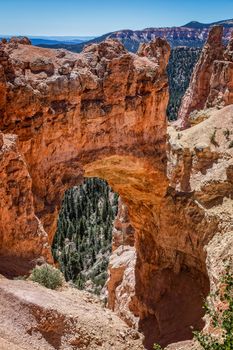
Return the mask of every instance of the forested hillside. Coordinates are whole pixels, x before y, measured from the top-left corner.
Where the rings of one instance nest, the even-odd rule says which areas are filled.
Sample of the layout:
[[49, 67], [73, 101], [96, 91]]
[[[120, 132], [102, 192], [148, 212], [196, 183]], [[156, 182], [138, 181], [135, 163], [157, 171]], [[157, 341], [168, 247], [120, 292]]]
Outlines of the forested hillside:
[[191, 76], [195, 65], [200, 55], [201, 50], [196, 48], [179, 47], [172, 50], [168, 66], [169, 90], [170, 98], [167, 110], [167, 115], [169, 120], [176, 120], [178, 115], [178, 111], [180, 106], [181, 100], [185, 92], [188, 87]]
[[112, 233], [113, 221], [117, 213], [118, 203], [118, 195], [114, 193], [105, 181], [97, 178], [85, 179], [83, 184], [66, 191], [58, 220], [58, 225], [53, 244], [53, 254], [55, 259], [58, 263], [67, 281], [72, 281], [78, 288], [92, 291], [99, 294], [107, 278], [107, 270], [108, 262], [111, 251]]

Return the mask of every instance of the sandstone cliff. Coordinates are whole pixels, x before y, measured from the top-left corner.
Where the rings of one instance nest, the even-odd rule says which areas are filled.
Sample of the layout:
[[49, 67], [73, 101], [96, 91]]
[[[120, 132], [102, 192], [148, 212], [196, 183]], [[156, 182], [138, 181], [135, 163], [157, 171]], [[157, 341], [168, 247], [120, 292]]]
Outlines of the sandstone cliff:
[[[22, 225], [17, 236], [13, 230], [21, 221], [28, 225], [29, 217], [18, 215], [6, 231], [9, 256], [3, 262], [2, 269], [6, 275], [13, 255], [14, 259], [24, 259], [27, 270], [41, 255], [48, 258], [42, 250], [52, 241], [61, 200], [65, 189], [82, 181], [84, 171], [87, 176], [98, 176], [107, 180], [121, 196], [128, 207], [133, 227], [137, 231], [138, 239], [143, 231], [145, 218], [149, 222], [145, 232], [150, 231], [154, 215], [154, 211], [165, 191], [167, 184], [165, 173], [166, 147], [166, 107], [168, 99], [168, 88], [165, 70], [170, 48], [164, 40], [159, 40], [139, 50], [139, 55], [129, 54], [120, 43], [113, 41], [87, 47], [80, 56], [64, 51], [54, 51], [37, 48], [14, 41], [1, 44], [1, 54], [4, 59], [1, 70], [1, 112], [0, 129], [5, 133], [17, 134], [18, 138], [18, 152], [26, 167], [29, 177], [29, 189], [33, 195], [31, 210], [40, 227], [48, 233], [49, 239], [42, 235], [38, 242], [37, 226], [26, 232], [28, 242], [35, 240], [33, 245], [20, 246]], [[12, 195], [8, 190], [3, 201], [8, 202]], [[4, 217], [2, 217], [2, 236], [4, 233]], [[20, 269], [14, 269], [14, 275], [20, 274]], [[11, 251], [10, 246], [19, 248]], [[3, 247], [1, 255], [5, 254]]]
[[183, 127], [187, 127], [190, 113], [196, 110], [200, 110], [216, 106], [222, 107], [233, 103], [233, 90], [232, 79], [233, 73], [232, 69], [233, 65], [232, 49], [233, 41], [233, 35], [232, 35], [226, 48], [224, 47], [222, 42], [223, 28], [220, 26], [216, 26], [211, 29], [208, 39], [204, 47], [199, 60], [194, 70], [189, 87], [183, 98], [179, 112], [179, 117]]

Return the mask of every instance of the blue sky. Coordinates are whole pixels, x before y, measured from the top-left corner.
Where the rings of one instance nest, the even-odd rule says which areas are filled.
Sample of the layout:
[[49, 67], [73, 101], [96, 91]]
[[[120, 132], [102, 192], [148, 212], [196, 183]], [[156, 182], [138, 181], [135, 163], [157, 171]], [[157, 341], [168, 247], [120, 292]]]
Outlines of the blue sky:
[[18, 0], [0, 0], [0, 34], [21, 35], [73, 35], [77, 36], [98, 35], [120, 29], [142, 29], [148, 27], [169, 26], [182, 25], [192, 20], [196, 20], [207, 23], [218, 20], [233, 18], [233, 0], [124, 0]]

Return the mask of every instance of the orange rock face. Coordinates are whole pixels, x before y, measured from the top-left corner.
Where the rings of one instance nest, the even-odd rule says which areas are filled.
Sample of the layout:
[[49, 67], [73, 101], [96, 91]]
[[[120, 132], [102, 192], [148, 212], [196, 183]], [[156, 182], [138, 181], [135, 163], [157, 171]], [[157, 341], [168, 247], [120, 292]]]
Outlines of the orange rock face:
[[185, 127], [188, 121], [187, 120], [191, 112], [195, 110], [200, 110], [204, 108], [208, 98], [210, 91], [210, 83], [213, 72], [214, 66], [214, 62], [217, 60], [222, 60], [224, 48], [222, 43], [223, 29], [221, 26], [216, 26], [211, 29], [206, 43], [202, 51], [201, 55], [192, 75], [189, 87], [186, 92], [182, 100], [181, 106], [179, 112], [179, 117], [182, 121], [182, 125]]
[[138, 319], [130, 310], [130, 305], [131, 299], [135, 294], [135, 268], [136, 260], [135, 237], [135, 228], [131, 225], [127, 207], [119, 197], [118, 208], [118, 213], [114, 222], [112, 252], [110, 259], [108, 270], [109, 274], [109, 278], [107, 283], [108, 293], [108, 307], [120, 316], [128, 325], [137, 327]]
[[0, 246], [0, 273], [4, 274], [11, 277], [18, 273], [23, 275], [28, 272], [28, 267], [38, 262], [39, 255], [52, 262], [50, 248], [47, 242], [48, 238], [41, 223], [35, 214], [33, 202], [32, 187], [32, 182], [24, 158], [19, 154], [17, 144], [17, 137], [14, 135], [5, 135], [1, 134], [0, 151], [0, 176], [1, 180], [0, 191], [0, 231], [1, 235]]
[[199, 60], [194, 70], [188, 90], [183, 98], [179, 113], [180, 120], [183, 127], [187, 127], [190, 113], [196, 110], [200, 110], [216, 106], [222, 107], [233, 103], [233, 54], [232, 56], [233, 48], [233, 33], [230, 39], [227, 48], [224, 47], [222, 43], [223, 29], [221, 26], [211, 28], [208, 39], [204, 47]]

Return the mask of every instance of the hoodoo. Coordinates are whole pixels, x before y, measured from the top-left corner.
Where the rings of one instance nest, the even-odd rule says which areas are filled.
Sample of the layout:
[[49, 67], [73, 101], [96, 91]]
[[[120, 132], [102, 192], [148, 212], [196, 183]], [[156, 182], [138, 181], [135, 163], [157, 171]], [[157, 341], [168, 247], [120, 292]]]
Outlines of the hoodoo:
[[221, 107], [229, 105], [233, 103], [233, 85], [232, 81], [233, 71], [233, 58], [232, 54], [233, 34], [229, 40], [227, 47], [224, 46], [222, 38], [223, 34], [223, 28], [220, 26], [215, 26], [210, 31], [208, 39], [202, 51], [201, 56], [193, 72], [189, 87], [186, 92], [183, 98], [179, 112], [179, 117], [184, 128], [188, 125], [188, 120], [191, 112], [217, 106]]

